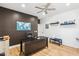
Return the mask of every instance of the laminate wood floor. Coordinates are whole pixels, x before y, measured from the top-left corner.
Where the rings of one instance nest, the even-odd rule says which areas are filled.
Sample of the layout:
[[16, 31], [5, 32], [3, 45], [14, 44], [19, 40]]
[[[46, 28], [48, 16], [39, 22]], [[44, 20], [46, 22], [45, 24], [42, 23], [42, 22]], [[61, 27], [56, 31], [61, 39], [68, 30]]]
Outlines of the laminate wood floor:
[[[74, 48], [62, 45], [63, 46], [59, 46], [55, 44], [51, 43], [49, 43], [48, 48], [45, 48], [31, 55], [34, 56], [79, 56], [79, 49], [78, 48]], [[10, 52], [10, 56], [19, 56], [20, 50], [20, 48], [18, 47], [14, 47], [16, 48], [12, 48], [8, 51]]]

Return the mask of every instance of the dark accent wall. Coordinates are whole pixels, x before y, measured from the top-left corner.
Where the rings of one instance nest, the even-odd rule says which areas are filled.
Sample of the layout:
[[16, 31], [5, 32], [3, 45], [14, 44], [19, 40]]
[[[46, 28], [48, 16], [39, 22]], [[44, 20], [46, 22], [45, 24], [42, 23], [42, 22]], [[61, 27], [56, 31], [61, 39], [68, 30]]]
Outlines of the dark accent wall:
[[[10, 35], [11, 39], [10, 40], [10, 45], [14, 45], [20, 43], [21, 40], [26, 38], [26, 34], [29, 32], [32, 32], [33, 36], [37, 36], [38, 35], [37, 32], [34, 31], [38, 31], [37, 28], [38, 21], [37, 17], [32, 15], [26, 14], [16, 11], [12, 10], [2, 7], [0, 7], [0, 36], [6, 35]], [[30, 31], [17, 31], [16, 28], [16, 21], [30, 22], [31, 24], [32, 30]]]

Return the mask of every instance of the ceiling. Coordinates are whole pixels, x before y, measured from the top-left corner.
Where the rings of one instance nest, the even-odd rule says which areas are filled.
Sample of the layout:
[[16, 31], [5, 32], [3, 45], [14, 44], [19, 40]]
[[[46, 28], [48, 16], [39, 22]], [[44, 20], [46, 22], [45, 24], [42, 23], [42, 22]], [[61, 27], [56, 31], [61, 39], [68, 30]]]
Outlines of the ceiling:
[[49, 8], [53, 8], [53, 7], [57, 9], [55, 11], [51, 10], [53, 11], [48, 11], [48, 14], [44, 15], [41, 14], [43, 13], [36, 13], [41, 10], [38, 9], [34, 7], [37, 6], [42, 7], [47, 3], [24, 3], [25, 5], [27, 6], [24, 8], [20, 5], [23, 4], [23, 3], [4, 3], [0, 3], [0, 7], [1, 6], [11, 9], [22, 12], [28, 14], [35, 15], [33, 16], [38, 16], [39, 18], [40, 19], [52, 16], [60, 13], [65, 12], [70, 10], [77, 9], [79, 8], [79, 3], [72, 3], [68, 6], [66, 6], [66, 3], [51, 3], [51, 6], [50, 4]]

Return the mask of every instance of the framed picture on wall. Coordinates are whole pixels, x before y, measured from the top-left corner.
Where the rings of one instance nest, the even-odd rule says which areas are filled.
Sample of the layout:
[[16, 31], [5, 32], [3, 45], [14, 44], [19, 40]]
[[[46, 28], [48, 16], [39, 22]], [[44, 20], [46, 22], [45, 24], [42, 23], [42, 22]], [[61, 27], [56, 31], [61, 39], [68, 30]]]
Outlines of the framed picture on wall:
[[45, 29], [49, 29], [49, 24], [45, 24]]

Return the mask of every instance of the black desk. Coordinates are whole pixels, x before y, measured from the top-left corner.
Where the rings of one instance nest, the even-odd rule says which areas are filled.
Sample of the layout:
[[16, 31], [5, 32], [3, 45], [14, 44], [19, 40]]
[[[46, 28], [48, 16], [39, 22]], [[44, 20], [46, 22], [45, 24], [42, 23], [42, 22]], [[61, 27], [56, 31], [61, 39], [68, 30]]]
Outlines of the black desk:
[[[20, 55], [25, 55], [26, 56], [31, 54], [35, 52], [40, 50], [41, 49], [45, 47], [48, 47], [48, 38], [43, 37], [45, 38], [40, 39], [42, 38], [38, 39], [36, 39], [31, 41], [27, 41], [23, 42], [21, 40], [20, 47]], [[24, 45], [25, 46], [22, 45], [23, 43]], [[22, 47], [23, 47], [23, 48], [22, 49]]]

